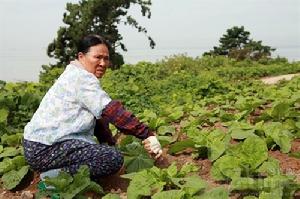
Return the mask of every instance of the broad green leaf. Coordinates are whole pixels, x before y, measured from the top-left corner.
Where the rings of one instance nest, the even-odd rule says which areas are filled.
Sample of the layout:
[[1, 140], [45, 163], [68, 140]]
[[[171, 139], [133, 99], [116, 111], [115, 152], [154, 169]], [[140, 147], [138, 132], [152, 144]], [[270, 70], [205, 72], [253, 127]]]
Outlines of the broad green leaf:
[[215, 188], [211, 190], [205, 192], [199, 196], [194, 196], [194, 199], [228, 199], [229, 197], [229, 192], [226, 188], [222, 187], [219, 187]]
[[157, 118], [157, 114], [154, 112], [150, 110], [146, 109], [145, 108], [144, 112], [139, 115], [139, 118], [156, 119]]
[[274, 176], [268, 177], [264, 179], [264, 188], [272, 189], [276, 189], [282, 187], [288, 186], [292, 186], [294, 178], [294, 177], [282, 175], [278, 175]]
[[174, 142], [171, 136], [157, 136], [160, 143], [163, 148], [165, 146], [172, 143], [173, 142]]
[[257, 170], [257, 172], [267, 174], [269, 176], [279, 175], [280, 173], [280, 167], [279, 162], [278, 160], [273, 158], [269, 158], [267, 162], [266, 160]]
[[7, 109], [3, 108], [1, 108], [0, 111], [0, 123], [7, 124], [7, 118], [9, 114], [9, 111]]
[[175, 110], [175, 111], [171, 113], [168, 117], [171, 121], [176, 121], [181, 118], [184, 114], [184, 112], [180, 110]]
[[165, 119], [157, 117], [156, 113], [153, 112], [153, 111], [145, 109], [143, 113], [139, 114], [138, 115], [138, 116], [141, 120], [142, 122], [146, 122], [150, 128], [151, 129], [155, 130], [159, 127], [165, 124], [166, 124], [166, 123]]
[[187, 140], [179, 141], [171, 145], [170, 146], [168, 153], [173, 154], [177, 153], [184, 150], [188, 148], [194, 148], [195, 143], [194, 142], [192, 139], [185, 139]]
[[290, 151], [291, 147], [291, 139], [289, 135], [289, 132], [284, 129], [283, 128], [282, 124], [278, 122], [273, 122], [265, 125], [264, 128], [265, 134], [273, 139], [274, 141], [280, 148], [283, 153], [287, 153]]
[[143, 171], [136, 173], [133, 177], [128, 187], [127, 192], [127, 198], [130, 199], [138, 199], [142, 197], [143, 196], [150, 196], [155, 193], [162, 191], [165, 184], [164, 182], [161, 182], [157, 179], [147, 170], [143, 170]]
[[220, 115], [221, 121], [224, 122], [235, 120], [236, 118], [235, 114], [228, 113], [222, 110], [221, 109]]
[[175, 132], [175, 127], [173, 126], [160, 126], [158, 129], [158, 134], [161, 135], [173, 135]]
[[236, 104], [235, 102], [235, 107], [241, 111], [242, 111], [246, 110], [251, 111], [253, 110], [264, 102], [259, 99], [255, 98], [251, 96], [251, 97], [238, 96], [237, 99]]
[[132, 88], [133, 91], [136, 92], [140, 89], [139, 88], [137, 85], [133, 85]]
[[297, 131], [296, 122], [292, 119], [286, 119], [283, 123], [282, 121], [282, 125], [283, 129], [290, 131], [295, 131], [293, 130]]
[[243, 122], [232, 122], [230, 127], [229, 129], [229, 133], [230, 133], [232, 138], [235, 139], [244, 139], [250, 136], [255, 136], [254, 132], [255, 132], [255, 127], [247, 123]]
[[100, 194], [104, 194], [104, 190], [103, 189], [100, 185], [93, 181], [90, 181], [90, 183], [87, 188], [84, 189], [85, 192], [91, 192], [89, 191]]
[[151, 128], [149, 129], [154, 129], [154, 130], [161, 126], [166, 124], [166, 121], [162, 118], [157, 118], [155, 119], [150, 119], [148, 126]]
[[223, 142], [225, 141], [218, 140], [216, 140], [208, 144], [208, 148], [209, 148], [208, 152], [208, 156], [209, 160], [214, 161], [220, 157], [225, 151], [227, 146], [227, 143]]
[[279, 145], [280, 147], [280, 151], [283, 153], [288, 153], [291, 149], [291, 143], [292, 139], [287, 135], [283, 133], [281, 134], [276, 136], [275, 134], [273, 138], [275, 142], [275, 143]]
[[[200, 131], [197, 126], [192, 126], [188, 128], [187, 127], [186, 133], [189, 138], [193, 139], [202, 137], [203, 132], [204, 134], [206, 133], [207, 135], [206, 131]], [[197, 143], [199, 143], [198, 140]]]
[[249, 130], [253, 129], [253, 126], [247, 122], [240, 122], [234, 121], [230, 123], [230, 127], [229, 130], [238, 129]]
[[67, 199], [71, 199], [75, 197], [78, 198], [83, 198], [82, 194], [87, 191], [91, 191], [95, 193], [103, 194], [104, 193], [102, 187], [96, 183], [90, 180], [90, 176], [89, 169], [86, 165], [80, 167], [76, 174], [72, 177], [69, 173], [64, 172], [60, 172], [58, 176], [53, 178], [47, 178], [46, 177], [45, 182], [47, 185], [54, 186], [55, 190], [54, 188], [55, 193], [59, 194], [61, 198]]
[[243, 164], [247, 164], [247, 166], [249, 166], [252, 171], [254, 170], [266, 160], [267, 160], [268, 156], [268, 150], [265, 142], [263, 139], [256, 137], [250, 137], [246, 139], [241, 146], [240, 155], [241, 163]]
[[126, 170], [128, 173], [141, 171], [142, 170], [144, 169], [153, 167], [155, 161], [148, 156], [142, 154], [140, 155], [132, 157], [126, 156], [125, 155], [125, 159], [124, 163], [126, 166]]
[[195, 164], [191, 163], [185, 163], [181, 168], [179, 172], [177, 173], [177, 177], [183, 177], [192, 172], [197, 172], [199, 169]]
[[154, 163], [153, 159], [149, 157], [148, 153], [145, 150], [141, 143], [136, 140], [137, 139], [132, 136], [127, 136], [126, 138], [122, 140], [120, 149], [122, 150], [123, 154], [125, 154], [124, 159], [124, 163], [126, 167], [126, 171], [129, 172], [136, 172], [146, 168], [151, 168], [154, 164]]
[[150, 198], [155, 199], [167, 199], [165, 198], [172, 199], [184, 199], [185, 192], [181, 190], [171, 190], [167, 191], [159, 192], [155, 194]]
[[237, 190], [242, 191], [247, 190], [258, 191], [262, 190], [264, 182], [263, 183], [263, 179], [260, 179], [256, 180], [252, 178], [244, 177], [240, 178], [234, 178], [231, 183], [230, 186], [231, 190]]
[[1, 179], [2, 179], [4, 188], [10, 190], [16, 187], [21, 181], [28, 172], [29, 168], [29, 166], [24, 166], [19, 170], [12, 170], [7, 173], [4, 174]]
[[232, 129], [231, 132], [231, 137], [234, 139], [245, 139], [251, 136], [257, 136], [254, 133], [255, 130], [253, 129], [248, 130], [238, 129]]
[[130, 135], [126, 135], [126, 137], [122, 139], [119, 145], [119, 146], [122, 151], [126, 151], [127, 152], [128, 148], [127, 150], [127, 145], [128, 145], [134, 142], [138, 142], [136, 138], [135, 137]]
[[15, 156], [19, 154], [20, 154], [20, 149], [18, 149], [14, 147], [5, 147], [3, 151], [0, 155], [0, 158], [5, 157], [10, 157]]
[[267, 198], [272, 195], [266, 193], [277, 193], [277, 195], [281, 197], [284, 189], [284, 193], [286, 197], [286, 198], [290, 198], [299, 187], [294, 180], [295, 179], [288, 176], [278, 175], [276, 175], [276, 176], [264, 178], [264, 179], [242, 178], [237, 178], [232, 180], [231, 185], [231, 190], [237, 190], [241, 191], [246, 190], [252, 190], [254, 191], [263, 193], [263, 194], [259, 196], [267, 197]]
[[192, 196], [199, 192], [203, 190], [207, 187], [207, 183], [202, 179], [198, 176], [194, 175], [183, 178], [171, 178], [172, 182], [179, 187], [186, 193], [191, 196]]
[[205, 108], [198, 106], [200, 105], [196, 105], [192, 108], [194, 109], [189, 113], [193, 116], [197, 116], [196, 117], [200, 115], [208, 113], [208, 112]]
[[171, 121], [176, 121], [180, 119], [184, 114], [183, 110], [182, 112], [182, 107], [178, 106], [179, 107], [175, 107], [167, 106], [166, 108], [161, 111], [169, 120], [169, 121], [173, 122]]
[[12, 160], [11, 158], [12, 163], [17, 170], [26, 165], [27, 165], [25, 158], [23, 155], [17, 155], [19, 156], [15, 156]]
[[0, 175], [1, 175], [10, 171], [11, 170], [15, 169], [15, 165], [13, 164], [12, 159], [8, 158], [5, 158], [4, 160], [0, 162]]
[[283, 192], [282, 189], [274, 189], [276, 190], [272, 190], [271, 192], [264, 192], [264, 191], [260, 193], [259, 198], [260, 199], [282, 199]]
[[240, 121], [241, 120], [250, 114], [252, 110], [245, 110], [239, 113], [235, 114], [236, 121]]
[[90, 183], [91, 183], [89, 169], [86, 165], [82, 166], [81, 166], [77, 172], [73, 177], [73, 181], [72, 182], [69, 186], [64, 189], [64, 192], [61, 193], [62, 198], [69, 199], [71, 199], [75, 197], [76, 195], [84, 190], [89, 187]]
[[123, 147], [121, 149], [124, 154], [130, 156], [138, 156], [142, 154], [146, 156], [148, 155], [141, 143], [137, 141], [134, 141], [130, 143], [125, 145], [125, 147], [123, 144]]
[[167, 173], [166, 175], [166, 169], [161, 169], [155, 166], [153, 166], [150, 170], [149, 168], [149, 172], [150, 172], [152, 176], [155, 176], [155, 178], [161, 179], [162, 176], [163, 178], [166, 177]]
[[212, 177], [216, 180], [224, 180], [237, 178], [241, 176], [242, 169], [240, 167], [240, 161], [238, 158], [231, 156], [225, 155], [216, 160], [211, 169], [211, 173]]
[[300, 128], [300, 121], [299, 121], [295, 123], [295, 125], [299, 130]]
[[288, 116], [290, 104], [287, 102], [279, 102], [275, 103], [270, 112], [270, 115], [274, 118], [278, 119], [279, 120], [283, 118], [284, 117]]
[[[121, 177], [124, 178], [132, 180], [134, 177], [138, 172], [134, 172], [130, 173], [122, 174]], [[155, 168], [154, 166], [153, 168]]]
[[195, 143], [195, 147], [199, 149], [203, 148], [203, 147], [207, 148], [207, 155], [209, 159], [213, 161], [219, 158], [225, 151], [228, 146], [230, 139], [230, 135], [226, 134], [223, 132], [219, 130], [214, 130], [210, 132], [204, 131], [200, 134], [196, 136], [191, 137]]
[[17, 146], [21, 144], [21, 141], [23, 137], [23, 133], [19, 133], [10, 135], [4, 134], [1, 138], [1, 143], [4, 145], [13, 146]]
[[166, 170], [167, 173], [169, 177], [173, 177], [177, 176], [177, 170], [178, 172], [176, 164], [174, 161]]

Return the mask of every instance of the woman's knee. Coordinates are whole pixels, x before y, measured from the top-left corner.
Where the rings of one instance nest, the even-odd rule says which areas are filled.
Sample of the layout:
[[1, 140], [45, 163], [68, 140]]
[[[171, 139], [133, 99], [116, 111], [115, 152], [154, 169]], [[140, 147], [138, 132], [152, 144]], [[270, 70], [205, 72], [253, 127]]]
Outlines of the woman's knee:
[[114, 148], [112, 152], [111, 153], [110, 160], [111, 162], [110, 167], [111, 165], [111, 170], [109, 174], [107, 175], [110, 175], [118, 173], [122, 168], [124, 164], [124, 158], [120, 151], [115, 148]]
[[92, 174], [100, 177], [101, 176], [107, 176], [112, 175], [117, 173], [122, 169], [124, 162], [124, 158], [120, 151], [114, 147], [108, 147], [107, 149], [106, 147], [105, 153], [99, 154], [100, 155], [96, 157], [95, 162], [92, 163], [92, 164], [94, 168], [92, 168]]

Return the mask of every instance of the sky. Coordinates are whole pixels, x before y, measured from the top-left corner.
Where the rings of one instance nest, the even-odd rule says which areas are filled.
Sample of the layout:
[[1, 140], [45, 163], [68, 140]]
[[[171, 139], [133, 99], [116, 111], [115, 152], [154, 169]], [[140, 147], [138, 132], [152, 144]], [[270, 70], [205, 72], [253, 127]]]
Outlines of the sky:
[[[264, 45], [268, 45], [277, 48], [274, 54], [286, 57], [291, 61], [300, 60], [300, 0], [176, 0], [152, 0], [151, 13], [151, 20], [142, 16], [138, 7], [130, 7], [130, 14], [136, 18], [139, 23], [147, 28], [149, 34], [157, 44], [154, 50], [150, 48], [147, 38], [133, 28], [119, 25], [119, 31], [123, 36], [123, 40], [129, 52], [122, 52], [126, 63], [135, 63], [142, 60], [153, 62], [175, 54], [184, 54], [195, 57], [203, 54], [219, 44], [218, 40], [228, 29], [234, 26], [243, 26], [251, 33], [250, 38], [257, 40], [262, 40]], [[46, 56], [47, 45], [55, 38], [59, 26], [63, 26], [62, 18], [65, 11], [66, 2], [76, 3], [80, 0], [0, 0], [0, 79], [7, 81], [37, 81], [41, 65], [45, 65], [55, 61]]]

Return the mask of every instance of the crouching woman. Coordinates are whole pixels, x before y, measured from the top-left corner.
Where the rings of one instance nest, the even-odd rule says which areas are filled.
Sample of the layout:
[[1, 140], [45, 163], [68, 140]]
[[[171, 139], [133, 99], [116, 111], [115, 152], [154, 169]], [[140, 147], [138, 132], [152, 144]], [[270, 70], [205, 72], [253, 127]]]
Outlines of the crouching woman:
[[[74, 175], [81, 165], [86, 165], [90, 168], [91, 177], [96, 178], [107, 176], [117, 173], [121, 168], [123, 164], [123, 156], [116, 148], [103, 143], [114, 144], [108, 125], [110, 123], [114, 125], [122, 132], [126, 134], [133, 135], [143, 140], [144, 147], [154, 158], [159, 158], [162, 153], [161, 147], [156, 137], [145, 124], [141, 123], [133, 114], [125, 109], [119, 101], [112, 100], [106, 92], [101, 87], [98, 79], [104, 75], [106, 70], [109, 65], [109, 45], [101, 36], [95, 35], [88, 35], [81, 40], [78, 44], [77, 51], [77, 59], [71, 62], [43, 98], [39, 107], [34, 114], [30, 122], [25, 126], [23, 143], [25, 158], [33, 170], [40, 172], [45, 172], [62, 170]], [[94, 135], [99, 139], [99, 144], [94, 141]]]

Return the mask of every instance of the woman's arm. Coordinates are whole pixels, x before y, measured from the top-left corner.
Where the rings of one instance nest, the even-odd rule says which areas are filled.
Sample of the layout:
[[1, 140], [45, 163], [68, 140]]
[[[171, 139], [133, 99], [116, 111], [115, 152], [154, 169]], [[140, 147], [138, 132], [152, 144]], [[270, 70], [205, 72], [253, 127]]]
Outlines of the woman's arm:
[[94, 130], [94, 134], [99, 142], [100, 143], [105, 143], [105, 142], [109, 144], [110, 145], [114, 145], [116, 144], [116, 140], [113, 136], [111, 130], [109, 128], [109, 123], [107, 122], [102, 118], [96, 120], [96, 125]]
[[113, 124], [122, 132], [126, 134], [133, 135], [141, 139], [143, 139], [143, 143], [144, 147], [147, 151], [150, 154], [155, 156], [152, 156], [156, 159], [157, 159], [162, 155], [162, 151], [161, 146], [158, 140], [154, 134], [154, 133], [150, 131], [148, 126], [139, 121], [133, 114], [125, 109], [121, 103], [121, 102], [113, 100], [106, 107], [103, 111], [101, 116], [104, 120]]
[[148, 126], [138, 120], [134, 115], [134, 114], [126, 110], [120, 101], [112, 100], [105, 108], [102, 112], [102, 113], [101, 117], [106, 121], [113, 124], [114, 125], [122, 132], [126, 134], [133, 135], [143, 140], [149, 137], [154, 135], [154, 133], [150, 131]]

